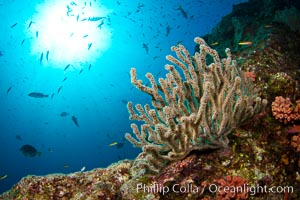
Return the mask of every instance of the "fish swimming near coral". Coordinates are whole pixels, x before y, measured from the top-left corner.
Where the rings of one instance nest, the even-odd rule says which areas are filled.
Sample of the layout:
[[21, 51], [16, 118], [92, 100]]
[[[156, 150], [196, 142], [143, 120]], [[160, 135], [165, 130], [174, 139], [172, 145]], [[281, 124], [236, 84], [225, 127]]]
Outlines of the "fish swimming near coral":
[[46, 98], [50, 95], [46, 95], [42, 93], [38, 92], [32, 92], [27, 95], [34, 98]]
[[5, 180], [3, 179], [7, 178], [7, 174], [0, 176], [0, 180]]
[[71, 117], [71, 118], [75, 125], [79, 128], [79, 124], [77, 118], [74, 116]]
[[41, 156], [41, 152], [38, 152], [34, 146], [27, 144], [25, 145], [24, 145], [19, 149], [22, 153], [24, 156], [29, 157]]

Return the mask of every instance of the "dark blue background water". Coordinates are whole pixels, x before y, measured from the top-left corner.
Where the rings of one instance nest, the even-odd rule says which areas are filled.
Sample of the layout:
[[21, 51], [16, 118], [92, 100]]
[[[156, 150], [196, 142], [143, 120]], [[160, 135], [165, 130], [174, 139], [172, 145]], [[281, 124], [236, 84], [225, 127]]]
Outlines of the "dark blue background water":
[[[151, 98], [131, 86], [129, 72], [131, 67], [137, 67], [138, 78], [143, 79], [147, 84], [144, 74], [151, 71], [157, 78], [164, 75], [165, 56], [171, 53], [170, 46], [175, 45], [179, 42], [183, 44], [193, 53], [194, 49], [193, 38], [209, 33], [222, 16], [231, 12], [232, 5], [243, 1], [239, 0], [206, 0], [201, 1], [191, 0], [182, 1], [164, 0], [145, 0], [135, 1], [131, 0], [79, 1], [64, 1], [0, 0], [0, 52], [0, 176], [7, 174], [7, 178], [0, 180], [0, 193], [7, 190], [24, 176], [29, 174], [42, 175], [53, 173], [68, 173], [80, 170], [84, 166], [89, 170], [99, 167], [104, 167], [121, 159], [134, 159], [141, 149], [133, 148], [131, 143], [124, 141], [124, 134], [131, 131], [126, 104], [129, 100], [135, 103], [149, 103]], [[23, 155], [19, 150], [24, 143], [32, 145], [43, 154], [32, 158]], [[52, 19], [63, 21], [69, 18], [75, 24], [72, 30], [65, 33], [62, 27], [58, 27], [57, 21], [52, 23]], [[46, 98], [32, 98], [27, 95], [31, 92], [41, 92], [50, 96]], [[84, 18], [97, 16], [106, 17], [100, 20], [84, 20]], [[120, 149], [117, 145], [109, 146], [112, 142], [125, 143]], [[79, 128], [73, 122], [71, 116], [78, 118]], [[73, 17], [72, 12], [67, 13], [67, 6], [77, 12]], [[61, 117], [60, 112], [68, 112], [69, 116]], [[181, 13], [180, 6], [187, 13], [187, 18]], [[88, 23], [88, 26], [76, 27], [76, 24]], [[63, 70], [68, 64], [72, 65], [67, 70]], [[48, 61], [45, 57], [49, 50]], [[96, 27], [103, 22], [102, 27]], [[65, 43], [69, 39], [71, 44]], [[149, 48], [147, 54], [145, 46]], [[54, 93], [53, 99], [49, 97]], [[166, 33], [169, 26], [170, 32]], [[61, 91], [57, 92], [62, 85]], [[92, 46], [88, 49], [90, 42]], [[68, 78], [63, 82], [64, 77]]]

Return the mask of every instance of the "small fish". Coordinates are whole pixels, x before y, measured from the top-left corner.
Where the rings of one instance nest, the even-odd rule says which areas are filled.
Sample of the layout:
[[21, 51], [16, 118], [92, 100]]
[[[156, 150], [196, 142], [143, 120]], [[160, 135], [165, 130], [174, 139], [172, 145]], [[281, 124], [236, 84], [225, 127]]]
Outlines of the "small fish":
[[74, 2], [71, 2], [71, 5], [76, 6], [78, 5]]
[[42, 63], [43, 57], [43, 55], [45, 54], [41, 53], [40, 60], [40, 65]]
[[181, 40], [177, 42], [175, 46], [177, 46], [181, 44], [182, 42], [182, 40]]
[[179, 10], [183, 16], [183, 17], [187, 19], [188, 17], [186, 11], [181, 7], [183, 6], [178, 6], [180, 7], [175, 10]]
[[121, 102], [126, 105], [127, 105], [128, 101], [124, 99], [122, 99]]
[[71, 118], [75, 125], [79, 128], [79, 126], [77, 118], [74, 116], [71, 117]]
[[209, 45], [214, 46], [215, 46], [219, 44], [218, 42], [214, 42]]
[[88, 69], [90, 72], [91, 66], [91, 64], [90, 63]]
[[97, 21], [98, 21], [106, 17], [90, 17], [89, 16], [88, 21], [94, 21], [92, 22]]
[[63, 165], [64, 168], [69, 168], [71, 166], [67, 165]]
[[147, 55], [149, 50], [148, 44], [143, 43], [144, 44], [142, 44], [144, 49], [145, 49]]
[[23, 45], [25, 41], [25, 39], [23, 39], [21, 43], [21, 45]]
[[61, 90], [63, 86], [60, 86], [57, 91], [57, 93], [58, 95]]
[[46, 59], [48, 63], [49, 55], [49, 49], [46, 54]]
[[70, 35], [70, 39], [74, 34], [73, 31]]
[[238, 45], [246, 45], [250, 46], [254, 43], [250, 41], [241, 41], [243, 42], [239, 42]]
[[87, 34], [82, 37], [84, 38], [88, 37], [88, 34]]
[[104, 24], [104, 20], [100, 21], [102, 22], [96, 27], [100, 29], [101, 29], [102, 25]]
[[49, 96], [50, 95], [46, 95], [42, 93], [38, 92], [32, 92], [27, 95], [34, 98], [45, 98]]
[[77, 23], [79, 19], [79, 13], [76, 18]]
[[65, 72], [70, 66], [70, 64], [68, 64], [64, 69]]
[[18, 23], [16, 23], [12, 25], [11, 24], [10, 28], [14, 28]]
[[36, 38], [38, 38], [39, 34], [37, 30], [36, 33]]
[[92, 43], [89, 43], [88, 45], [88, 49], [89, 51], [92, 45]]
[[51, 98], [52, 100], [53, 98], [55, 93], [52, 93]]
[[0, 180], [5, 180], [3, 179], [7, 178], [7, 174], [0, 176]]
[[19, 135], [14, 136], [17, 138], [15, 139], [22, 141], [22, 137]]
[[111, 142], [113, 143], [109, 144], [109, 146], [113, 146], [119, 144], [116, 142]]
[[169, 25], [167, 25], [166, 30], [166, 36], [168, 37], [170, 33], [171, 29]]
[[48, 151], [48, 152], [52, 153], [53, 151], [49, 146]]
[[79, 72], [80, 75], [83, 71], [83, 67]]
[[61, 81], [63, 82], [67, 80], [67, 77], [66, 77]]
[[30, 21], [30, 22], [27, 28], [28, 30], [30, 28], [33, 22], [34, 21]]
[[7, 95], [9, 93], [12, 88], [12, 86], [10, 86], [7, 90]]
[[84, 166], [79, 170], [82, 172], [87, 168]]
[[69, 115], [69, 113], [67, 112], [61, 112], [60, 116], [63, 117], [65, 117]]
[[73, 11], [68, 4], [67, 7], [68, 10], [66, 14], [68, 15], [66, 16], [70, 16], [70, 14], [69, 13]]

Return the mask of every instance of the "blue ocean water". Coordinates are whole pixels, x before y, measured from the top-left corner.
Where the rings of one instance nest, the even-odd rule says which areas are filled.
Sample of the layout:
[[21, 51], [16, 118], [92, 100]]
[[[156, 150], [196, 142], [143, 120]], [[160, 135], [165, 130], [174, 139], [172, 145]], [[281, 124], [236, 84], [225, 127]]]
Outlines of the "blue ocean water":
[[[84, 167], [88, 170], [105, 166], [122, 159], [134, 159], [140, 151], [124, 139], [125, 132], [131, 133], [129, 116], [126, 105], [129, 100], [140, 104], [150, 103], [151, 98], [133, 87], [130, 81], [129, 70], [133, 67], [137, 68], [138, 78], [147, 83], [144, 74], [151, 71], [156, 78], [164, 76], [165, 56], [171, 53], [170, 46], [182, 43], [190, 52], [194, 51], [193, 37], [208, 34], [221, 18], [232, 11], [232, 5], [246, 1], [238, 0], [188, 0], [184, 1], [162, 0], [147, 0], [133, 1], [129, 0], [79, 1], [53, 0], [49, 1], [35, 0], [0, 0], [0, 104], [0, 176], [8, 175], [0, 181], [0, 193], [9, 189], [23, 177], [30, 174], [41, 175], [52, 173], [69, 173], [77, 171]], [[30, 157], [24, 155], [19, 149], [26, 144], [32, 145], [41, 155]], [[28, 93], [37, 92], [45, 95], [42, 99]], [[78, 125], [74, 124], [76, 117]]]

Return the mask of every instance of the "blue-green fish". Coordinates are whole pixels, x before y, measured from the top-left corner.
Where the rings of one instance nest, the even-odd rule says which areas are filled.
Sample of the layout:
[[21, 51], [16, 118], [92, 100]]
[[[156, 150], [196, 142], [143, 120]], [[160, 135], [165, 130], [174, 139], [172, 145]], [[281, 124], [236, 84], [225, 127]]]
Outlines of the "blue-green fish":
[[12, 25], [11, 24], [10, 28], [14, 28], [18, 23], [16, 23]]
[[38, 92], [32, 92], [27, 95], [34, 98], [46, 98], [50, 95], [46, 95], [42, 93]]
[[46, 54], [46, 59], [48, 63], [49, 55], [49, 49]]
[[79, 126], [77, 118], [74, 116], [71, 117], [71, 118], [75, 125], [79, 128]]
[[29, 157], [41, 156], [41, 152], [38, 152], [35, 147], [31, 146], [33, 145], [25, 144], [27, 145], [24, 145], [19, 149], [22, 153], [24, 156]]
[[43, 53], [41, 53], [40, 60], [40, 64], [42, 62], [43, 58]]
[[92, 45], [92, 43], [89, 43], [88, 45], [88, 49], [89, 51]]

